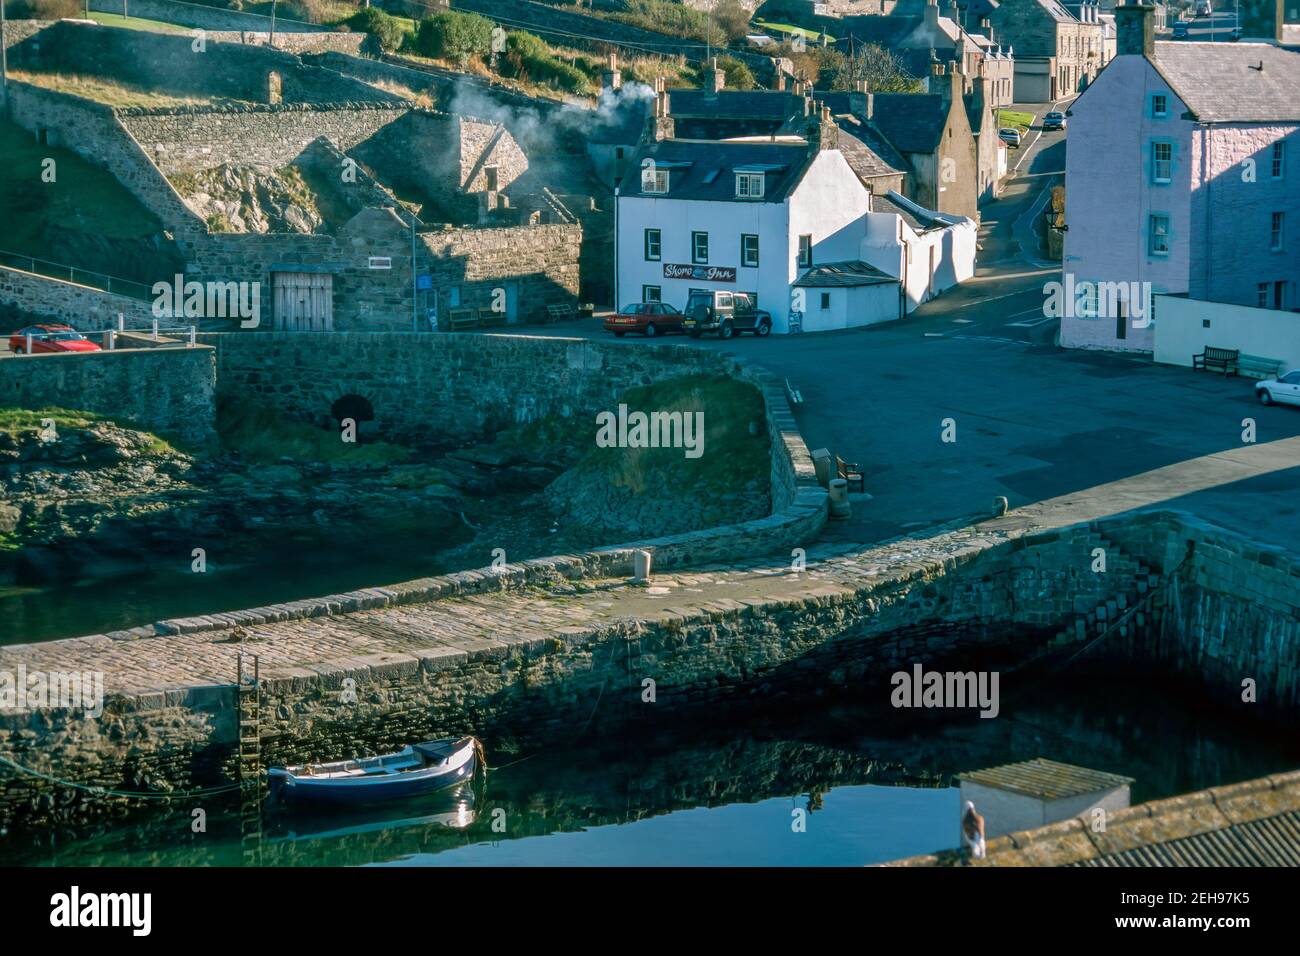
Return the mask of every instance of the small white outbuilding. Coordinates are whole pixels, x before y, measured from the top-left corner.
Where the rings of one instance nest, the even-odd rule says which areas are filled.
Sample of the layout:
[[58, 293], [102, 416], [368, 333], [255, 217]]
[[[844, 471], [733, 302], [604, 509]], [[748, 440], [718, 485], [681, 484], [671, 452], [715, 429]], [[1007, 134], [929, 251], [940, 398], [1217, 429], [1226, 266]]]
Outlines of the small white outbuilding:
[[1084, 817], [1087, 823], [1094, 810], [1101, 809], [1108, 813], [1129, 807], [1131, 778], [1045, 759], [1037, 759], [980, 770], [959, 775], [962, 807], [968, 799], [984, 818], [986, 839], [1043, 826], [1076, 817]]

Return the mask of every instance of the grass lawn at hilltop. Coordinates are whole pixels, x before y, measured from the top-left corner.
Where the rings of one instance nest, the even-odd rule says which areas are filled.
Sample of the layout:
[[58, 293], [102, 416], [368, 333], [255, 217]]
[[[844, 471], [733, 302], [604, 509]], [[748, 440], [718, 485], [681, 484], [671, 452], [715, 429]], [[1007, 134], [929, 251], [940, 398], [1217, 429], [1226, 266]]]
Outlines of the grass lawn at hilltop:
[[101, 77], [56, 73], [41, 73], [11, 70], [9, 74], [11, 79], [77, 96], [115, 107], [164, 107], [207, 104], [213, 102], [211, 98], [175, 96], [159, 93], [140, 87], [112, 81]]
[[184, 27], [179, 25], [155, 20], [143, 19], [136, 17], [124, 17], [119, 14], [105, 13], [93, 11], [89, 15], [89, 19], [106, 26], [153, 32], [182, 34], [192, 32], [191, 28]]
[[[62, 148], [38, 143], [29, 132], [14, 124], [0, 120], [0, 166], [7, 174], [0, 178], [0, 222], [4, 223], [0, 249], [60, 262], [57, 247], [52, 246], [46, 224], [57, 224], [64, 229], [116, 239], [139, 239], [157, 234], [162, 226], [151, 213], [107, 171]], [[42, 176], [47, 158], [53, 160], [54, 182], [44, 182]], [[110, 264], [79, 261], [77, 266], [95, 270]]]

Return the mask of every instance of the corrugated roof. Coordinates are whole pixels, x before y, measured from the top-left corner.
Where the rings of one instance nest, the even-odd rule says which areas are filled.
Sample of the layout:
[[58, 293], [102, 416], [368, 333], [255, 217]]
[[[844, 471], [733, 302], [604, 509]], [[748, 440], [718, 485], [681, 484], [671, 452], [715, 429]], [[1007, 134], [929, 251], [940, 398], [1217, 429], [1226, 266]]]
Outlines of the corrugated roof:
[[1024, 795], [1051, 800], [1100, 792], [1131, 784], [1134, 779], [1105, 772], [1044, 759], [1038, 759], [975, 771], [959, 775], [960, 780]]
[[1167, 42], [1157, 41], [1150, 62], [1197, 119], [1202, 122], [1263, 122], [1300, 120], [1300, 53], [1263, 43]]
[[1068, 865], [1078, 867], [1300, 867], [1300, 811], [1291, 811], [1275, 816], [1234, 825], [1172, 841], [1141, 846], [1080, 861]]
[[897, 279], [863, 261], [853, 260], [824, 264], [810, 269], [793, 284], [797, 287], [819, 288], [830, 287], [855, 287], [887, 283], [898, 283]]

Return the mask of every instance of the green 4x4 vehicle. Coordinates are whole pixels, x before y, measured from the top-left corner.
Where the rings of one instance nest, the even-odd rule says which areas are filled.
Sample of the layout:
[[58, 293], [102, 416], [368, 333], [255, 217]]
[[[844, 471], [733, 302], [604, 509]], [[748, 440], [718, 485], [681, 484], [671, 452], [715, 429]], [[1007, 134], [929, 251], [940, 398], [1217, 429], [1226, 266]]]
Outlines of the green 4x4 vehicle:
[[705, 332], [716, 332], [720, 338], [729, 338], [740, 332], [751, 332], [758, 336], [767, 336], [772, 330], [772, 318], [770, 313], [755, 306], [748, 294], [723, 291], [696, 291], [691, 292], [686, 305], [682, 327], [691, 337], [698, 337]]

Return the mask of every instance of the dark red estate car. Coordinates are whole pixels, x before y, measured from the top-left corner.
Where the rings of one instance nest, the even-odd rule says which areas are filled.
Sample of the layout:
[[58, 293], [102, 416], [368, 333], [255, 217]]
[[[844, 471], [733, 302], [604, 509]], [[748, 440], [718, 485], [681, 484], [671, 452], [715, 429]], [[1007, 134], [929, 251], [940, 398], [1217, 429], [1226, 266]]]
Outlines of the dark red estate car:
[[641, 333], [649, 337], [672, 332], [682, 332], [682, 314], [676, 307], [663, 303], [636, 303], [626, 306], [615, 314], [607, 317], [604, 322], [604, 327], [618, 338], [630, 332]]
[[20, 354], [27, 352], [27, 335], [31, 336], [31, 352], [84, 352], [101, 350], [101, 346], [89, 340], [70, 326], [56, 324], [28, 326], [12, 334], [9, 341], [10, 349], [14, 352]]

